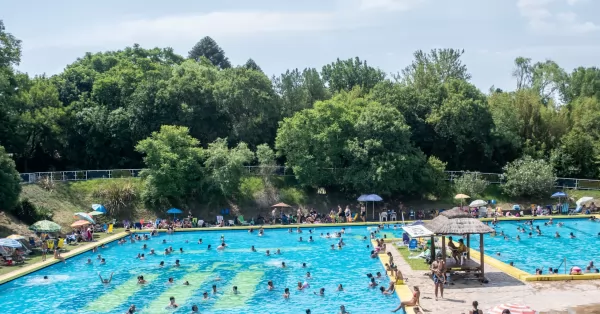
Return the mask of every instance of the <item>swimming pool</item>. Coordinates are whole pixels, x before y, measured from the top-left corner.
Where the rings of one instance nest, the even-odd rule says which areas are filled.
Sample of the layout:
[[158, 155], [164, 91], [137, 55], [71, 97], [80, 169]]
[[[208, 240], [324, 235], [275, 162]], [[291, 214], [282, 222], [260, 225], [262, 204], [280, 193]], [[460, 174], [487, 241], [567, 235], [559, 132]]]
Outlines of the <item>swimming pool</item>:
[[[113, 241], [107, 249], [99, 249], [97, 253], [87, 252], [67, 260], [67, 264], [59, 263], [2, 285], [0, 289], [0, 302], [4, 313], [123, 313], [134, 303], [140, 313], [189, 313], [193, 304], [198, 305], [201, 313], [304, 313], [307, 308], [314, 313], [337, 313], [342, 303], [350, 313], [387, 312], [399, 305], [397, 295], [384, 296], [377, 290], [368, 288], [367, 273], [385, 272], [379, 259], [370, 259], [368, 243], [361, 238], [369, 233], [365, 227], [352, 227], [343, 238], [346, 245], [342, 250], [331, 250], [330, 245], [337, 244], [338, 239], [320, 238], [320, 233], [339, 231], [340, 228], [316, 228], [311, 235], [305, 227], [302, 234], [289, 233], [287, 229], [266, 229], [264, 237], [258, 237], [256, 231], [252, 235], [245, 230], [229, 231], [181, 232], [171, 235], [163, 233], [149, 240], [120, 245]], [[310, 288], [304, 291], [296, 291], [297, 283], [305, 281], [307, 270], [314, 278], [308, 280]], [[166, 310], [171, 295], [181, 307], [176, 310]], [[223, 251], [215, 250], [223, 234], [228, 247]], [[112, 283], [105, 285], [101, 283], [98, 274], [107, 279], [113, 271]], [[137, 278], [140, 274], [149, 282], [145, 285], [137, 285]], [[287, 301], [282, 296], [285, 287], [290, 288], [291, 296]], [[265, 256], [267, 248], [273, 253], [280, 248], [282, 255]], [[161, 253], [171, 245], [175, 253], [166, 256]], [[268, 280], [274, 281], [275, 291], [266, 290]], [[106, 259], [106, 265], [100, 265], [97, 254]], [[325, 287], [325, 297], [313, 293]], [[202, 294], [207, 291], [211, 294], [209, 300], [203, 300]], [[218, 294], [210, 293], [213, 284], [217, 284]], [[136, 259], [137, 253], [145, 253], [145, 260]], [[344, 292], [335, 291], [338, 284], [344, 285]], [[390, 281], [386, 276], [380, 284], [387, 286]], [[236, 295], [231, 292], [234, 285], [241, 292]], [[176, 259], [180, 259], [181, 267], [173, 267]], [[152, 247], [159, 255], [148, 255]], [[160, 261], [165, 261], [165, 268], [158, 268]], [[174, 284], [167, 284], [169, 276], [174, 279]], [[305, 242], [312, 234], [314, 242]], [[253, 244], [258, 252], [250, 252]], [[93, 260], [91, 265], [86, 264], [88, 258]], [[282, 262], [286, 262], [287, 268], [280, 267]], [[207, 250], [207, 244], [212, 244], [212, 250]], [[203, 244], [197, 244], [199, 238], [203, 239]], [[189, 286], [182, 285], [184, 281], [189, 281]], [[149, 249], [141, 249], [145, 243]], [[298, 242], [300, 235], [305, 241]], [[306, 262], [307, 268], [301, 266]]]
[[[485, 235], [484, 253], [506, 263], [513, 262], [515, 267], [534, 275], [537, 268], [541, 268], [544, 274], [548, 273], [549, 267], [556, 268], [560, 266], [558, 274], [565, 274], [565, 264], [560, 265], [565, 257], [567, 261], [567, 272], [573, 266], [578, 266], [584, 270], [591, 260], [596, 264], [600, 263], [600, 238], [598, 234], [600, 230], [600, 223], [591, 221], [587, 219], [554, 219], [554, 224], [546, 226], [543, 224], [549, 220], [534, 220], [533, 227], [538, 226], [543, 234], [539, 237], [535, 231], [531, 231], [528, 226], [524, 225], [525, 221], [500, 221], [496, 227], [497, 236]], [[502, 231], [509, 236], [511, 240], [506, 240], [500, 235]], [[516, 227], [527, 228], [525, 233], [518, 232]], [[572, 232], [577, 238], [572, 239], [568, 236]], [[473, 249], [478, 249], [478, 246], [474, 245], [472, 240]], [[560, 234], [560, 238], [555, 237], [556, 232]], [[529, 232], [532, 232], [532, 238], [528, 237]], [[522, 240], [515, 239], [518, 234]], [[565, 224], [559, 227], [558, 222]], [[475, 236], [476, 244], [479, 236]]]

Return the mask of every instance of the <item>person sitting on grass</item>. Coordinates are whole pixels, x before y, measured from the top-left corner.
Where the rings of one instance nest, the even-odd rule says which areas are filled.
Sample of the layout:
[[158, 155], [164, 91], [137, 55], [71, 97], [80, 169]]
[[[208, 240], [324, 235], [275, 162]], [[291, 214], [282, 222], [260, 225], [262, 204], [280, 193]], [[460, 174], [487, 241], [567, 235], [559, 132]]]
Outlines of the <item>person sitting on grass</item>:
[[[419, 288], [416, 286], [414, 286], [414, 291], [412, 299], [408, 301], [402, 301], [401, 303], [396, 309], [392, 310], [392, 312], [396, 312], [401, 309], [404, 311], [406, 306], [419, 306], [420, 294]], [[415, 309], [415, 312], [417, 313], [421, 311], [419, 311]]]

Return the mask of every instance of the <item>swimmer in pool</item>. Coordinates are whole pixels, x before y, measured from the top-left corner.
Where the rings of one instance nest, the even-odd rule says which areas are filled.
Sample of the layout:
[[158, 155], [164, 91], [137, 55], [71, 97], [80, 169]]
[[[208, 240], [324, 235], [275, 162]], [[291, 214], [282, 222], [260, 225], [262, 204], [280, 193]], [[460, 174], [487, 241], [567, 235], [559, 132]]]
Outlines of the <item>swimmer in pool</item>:
[[198, 241], [198, 244], [202, 244], [202, 240], [201, 237]]
[[302, 242], [303, 241], [302, 237], [299, 237], [299, 242]]
[[312, 279], [310, 272], [307, 272], [306, 275], [306, 279]]
[[205, 291], [203, 294], [203, 298], [204, 300], [208, 300], [209, 299], [209, 295], [208, 292]]
[[281, 268], [286, 268], [286, 266], [285, 262], [282, 262], [281, 266], [283, 267]]
[[555, 238], [560, 238], [560, 235], [557, 231], [555, 234]]
[[180, 253], [184, 253], [184, 252], [183, 248], [181, 248], [179, 249]]
[[180, 265], [181, 267], [180, 262], [178, 258], [175, 262], [174, 268], [175, 267], [180, 267]]
[[266, 250], [266, 256], [270, 256], [270, 251], [268, 250]]
[[217, 290], [217, 286], [213, 284], [212, 287], [212, 292], [213, 294], [217, 294], [218, 293]]
[[344, 291], [344, 289], [342, 285], [343, 284], [339, 284], [337, 288], [337, 291]]
[[142, 247], [142, 249], [147, 249], [147, 244], [144, 244]]
[[269, 291], [274, 290], [274, 286], [272, 281], [270, 279], [267, 284], [267, 288]]
[[239, 292], [237, 286], [233, 286], [233, 292], [232, 290], [233, 294], [237, 294], [235, 295], [239, 294]]
[[331, 250], [334, 250], [335, 248], [334, 244], [331, 244], [330, 248], [331, 246]]
[[175, 301], [175, 298], [174, 297], [170, 297], [169, 302], [170, 300], [168, 307], [169, 308], [177, 308], [178, 306]]
[[104, 249], [108, 247], [106, 244], [102, 244], [101, 247], [102, 248]]
[[277, 255], [281, 255], [282, 254], [280, 250], [281, 249], [277, 249], [276, 253]]
[[159, 264], [159, 266], [160, 268], [164, 267], [164, 261], [161, 261]]
[[199, 313], [198, 306], [194, 304], [191, 309], [192, 311], [192, 313]]
[[168, 280], [168, 284], [173, 284], [174, 283], [174, 279], [171, 277], [169, 277]]
[[226, 248], [226, 244], [224, 243], [220, 243], [222, 244], [218, 246], [217, 249], [218, 250], [224, 250]]
[[141, 260], [145, 260], [145, 254], [141, 254], [140, 259]]
[[324, 296], [325, 288], [320, 288], [318, 295], [317, 292], [314, 292], [315, 295]]
[[100, 262], [101, 265], [105, 265], [106, 263], [105, 259], [103, 257]]
[[142, 275], [141, 275], [137, 277], [138, 281], [138, 284], [146, 284], [147, 282]]
[[103, 284], [110, 284], [110, 283], [112, 280], [113, 272], [111, 272], [109, 279], [103, 279], [101, 276], [100, 272], [98, 272], [98, 275], [100, 279]]
[[100, 254], [97, 256], [97, 260], [101, 260], [102, 258]]
[[521, 239], [519, 235], [517, 235], [516, 238], [517, 241], [520, 241]]
[[189, 281], [186, 281], [182, 284], [188, 286], [190, 285], [189, 282]]
[[286, 300], [287, 299], [290, 297], [290, 293], [289, 288], [285, 288], [283, 296]]
[[576, 237], [571, 231], [570, 236], [571, 239], [577, 238]]
[[302, 263], [302, 268], [306, 268], [307, 267], [306, 263]]
[[151, 249], [149, 255], [155, 255], [155, 253], [154, 249]]
[[207, 250], [210, 250], [211, 249], [211, 245], [210, 244], [207, 246]]
[[90, 265], [91, 264], [92, 264], [91, 258], [90, 260], [88, 257], [86, 264]]
[[165, 248], [164, 255], [169, 255], [170, 253], [171, 252], [167, 249], [169, 248]]
[[256, 252], [257, 251], [254, 246], [254, 244], [251, 248], [252, 253], [253, 252]]

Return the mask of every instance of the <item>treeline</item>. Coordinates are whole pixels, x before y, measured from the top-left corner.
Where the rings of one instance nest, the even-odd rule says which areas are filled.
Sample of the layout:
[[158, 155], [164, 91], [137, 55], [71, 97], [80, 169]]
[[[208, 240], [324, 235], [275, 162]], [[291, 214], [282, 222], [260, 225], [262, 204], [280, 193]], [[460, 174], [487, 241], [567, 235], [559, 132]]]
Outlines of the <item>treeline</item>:
[[[239, 148], [238, 161], [247, 164], [259, 164], [255, 151], [261, 147], [274, 150], [276, 161], [269, 162], [290, 166], [301, 185], [315, 187], [336, 187], [343, 191], [375, 191], [382, 193], [424, 194], [435, 188], [437, 177], [443, 169], [500, 172], [507, 163], [526, 156], [547, 161], [559, 177], [597, 178], [599, 174], [600, 130], [600, 69], [583, 67], [567, 72], [552, 61], [535, 62], [517, 57], [513, 74], [518, 84], [513, 92], [492, 88], [483, 92], [470, 83], [471, 75], [461, 60], [463, 50], [435, 49], [429, 52], [417, 51], [411, 64], [399, 73], [391, 76], [358, 58], [335, 61], [321, 68], [292, 69], [270, 79], [252, 59], [239, 66], [232, 65], [221, 48], [209, 36], [200, 40], [184, 58], [169, 48], [144, 49], [137, 44], [122, 50], [87, 54], [66, 67], [62, 73], [49, 77], [43, 75], [31, 77], [14, 69], [20, 62], [20, 41], [7, 32], [0, 20], [0, 142], [12, 156], [20, 172], [88, 169], [140, 168], [168, 161], [151, 159], [148, 152], [162, 147], [150, 147], [146, 139], [166, 125], [181, 126], [176, 133], [188, 133], [194, 141], [186, 143], [202, 150], [200, 166], [222, 165], [205, 154], [210, 151], [228, 152]], [[176, 154], [162, 157], [172, 161], [183, 157]], [[232, 193], [226, 184], [220, 187], [224, 193]], [[182, 179], [191, 180], [188, 173], [181, 173]]]

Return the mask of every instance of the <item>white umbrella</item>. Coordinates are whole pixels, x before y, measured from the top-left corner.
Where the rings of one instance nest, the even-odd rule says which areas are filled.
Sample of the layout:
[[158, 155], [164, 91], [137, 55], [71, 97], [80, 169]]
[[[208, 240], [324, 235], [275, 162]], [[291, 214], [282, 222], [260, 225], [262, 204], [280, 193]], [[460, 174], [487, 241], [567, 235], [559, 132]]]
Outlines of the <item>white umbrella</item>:
[[483, 200], [475, 200], [469, 204], [469, 207], [477, 207], [486, 206], [487, 204], [487, 202]]
[[1, 239], [0, 240], [0, 246], [14, 248], [20, 248], [23, 246], [20, 242], [13, 239], [5, 238]]
[[579, 206], [581, 206], [585, 203], [593, 200], [595, 199], [593, 197], [589, 197], [585, 196], [587, 197], [583, 197], [578, 200], [577, 200], [576, 204]]

